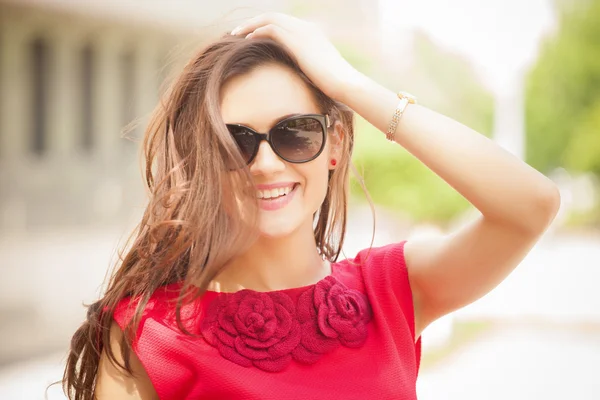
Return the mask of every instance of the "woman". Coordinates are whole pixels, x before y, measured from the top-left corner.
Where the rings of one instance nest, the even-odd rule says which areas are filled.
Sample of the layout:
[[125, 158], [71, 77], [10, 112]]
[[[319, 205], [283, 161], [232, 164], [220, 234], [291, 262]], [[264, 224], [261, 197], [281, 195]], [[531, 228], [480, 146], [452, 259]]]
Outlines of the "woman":
[[[135, 240], [102, 299], [90, 307], [87, 321], [75, 334], [62, 383], [73, 399], [293, 399], [399, 399], [414, 399], [422, 330], [436, 319], [483, 296], [502, 281], [524, 257], [553, 220], [561, 200], [553, 182], [472, 130], [377, 84], [351, 67], [320, 31], [311, 24], [283, 14], [264, 14], [251, 19], [191, 59], [149, 125], [145, 143], [150, 201]], [[361, 251], [354, 259], [336, 262], [345, 233], [348, 174], [353, 138], [352, 109], [418, 158], [471, 202], [482, 214], [476, 221], [447, 236], [407, 241]]]

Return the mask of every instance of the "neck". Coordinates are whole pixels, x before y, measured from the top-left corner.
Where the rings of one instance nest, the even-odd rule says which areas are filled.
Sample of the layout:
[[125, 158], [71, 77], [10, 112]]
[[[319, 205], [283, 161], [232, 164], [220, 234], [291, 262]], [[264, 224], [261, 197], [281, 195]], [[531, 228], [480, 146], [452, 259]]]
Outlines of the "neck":
[[313, 284], [330, 274], [330, 266], [327, 261], [323, 261], [317, 250], [312, 227], [312, 220], [291, 234], [284, 237], [276, 238], [261, 237], [244, 253], [231, 260], [213, 282], [222, 291], [234, 291], [244, 288], [259, 291], [268, 291], [299, 287]]

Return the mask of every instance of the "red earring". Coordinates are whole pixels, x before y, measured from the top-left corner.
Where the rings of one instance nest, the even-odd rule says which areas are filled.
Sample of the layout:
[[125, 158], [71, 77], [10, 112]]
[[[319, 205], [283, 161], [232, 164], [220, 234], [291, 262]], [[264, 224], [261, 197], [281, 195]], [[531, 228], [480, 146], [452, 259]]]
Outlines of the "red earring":
[[336, 166], [337, 162], [335, 159], [332, 159], [331, 161], [331, 165], [334, 166]]

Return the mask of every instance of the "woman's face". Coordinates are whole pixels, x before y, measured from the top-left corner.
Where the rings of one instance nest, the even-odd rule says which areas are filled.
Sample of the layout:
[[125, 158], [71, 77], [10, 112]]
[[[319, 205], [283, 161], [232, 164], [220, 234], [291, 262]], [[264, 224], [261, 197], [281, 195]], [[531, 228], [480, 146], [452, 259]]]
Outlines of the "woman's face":
[[[259, 208], [259, 231], [262, 236], [273, 237], [281, 237], [291, 234], [302, 226], [312, 228], [312, 216], [319, 209], [326, 195], [331, 155], [333, 157], [330, 134], [323, 152], [314, 160], [300, 164], [286, 162], [274, 153], [268, 142], [261, 141], [258, 153], [250, 165], [250, 171], [258, 188]], [[227, 82], [222, 89], [222, 116], [226, 124], [242, 124], [264, 134], [276, 124], [290, 114], [321, 114], [304, 82], [295, 73], [284, 67], [276, 65], [261, 66], [246, 75], [236, 77]]]

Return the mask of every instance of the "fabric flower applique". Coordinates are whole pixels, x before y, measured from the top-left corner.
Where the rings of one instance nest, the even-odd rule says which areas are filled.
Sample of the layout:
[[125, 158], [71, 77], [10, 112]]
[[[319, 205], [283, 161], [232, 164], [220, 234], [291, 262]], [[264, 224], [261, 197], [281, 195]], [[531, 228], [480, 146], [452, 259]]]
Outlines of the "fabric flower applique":
[[239, 365], [246, 367], [254, 366], [266, 371], [275, 372], [281, 371], [289, 365], [292, 359], [305, 364], [311, 364], [317, 361], [322, 355], [335, 349], [341, 344], [348, 347], [360, 347], [367, 339], [367, 323], [372, 319], [372, 312], [366, 296], [358, 291], [350, 289], [330, 275], [301, 294], [295, 307], [290, 296], [284, 292], [258, 292], [250, 290], [242, 290], [235, 293], [222, 293], [212, 301], [205, 317], [201, 322], [200, 331], [206, 342], [217, 348], [223, 357]]
[[264, 293], [247, 290], [242, 290], [235, 293], [218, 296], [211, 304], [206, 316], [202, 322], [200, 330], [206, 341], [217, 348], [223, 357], [242, 366], [249, 367], [253, 365], [266, 371], [276, 372], [284, 369], [292, 361], [291, 352], [300, 343], [301, 333], [293, 302], [288, 295], [276, 292]]
[[310, 364], [316, 362], [322, 355], [335, 349], [341, 344], [347, 347], [354, 348], [362, 346], [367, 338], [367, 324], [372, 318], [372, 310], [367, 297], [359, 291], [348, 288], [333, 277], [329, 276], [301, 294], [298, 300], [298, 317], [302, 331], [302, 342], [293, 350], [293, 356], [297, 361]]

